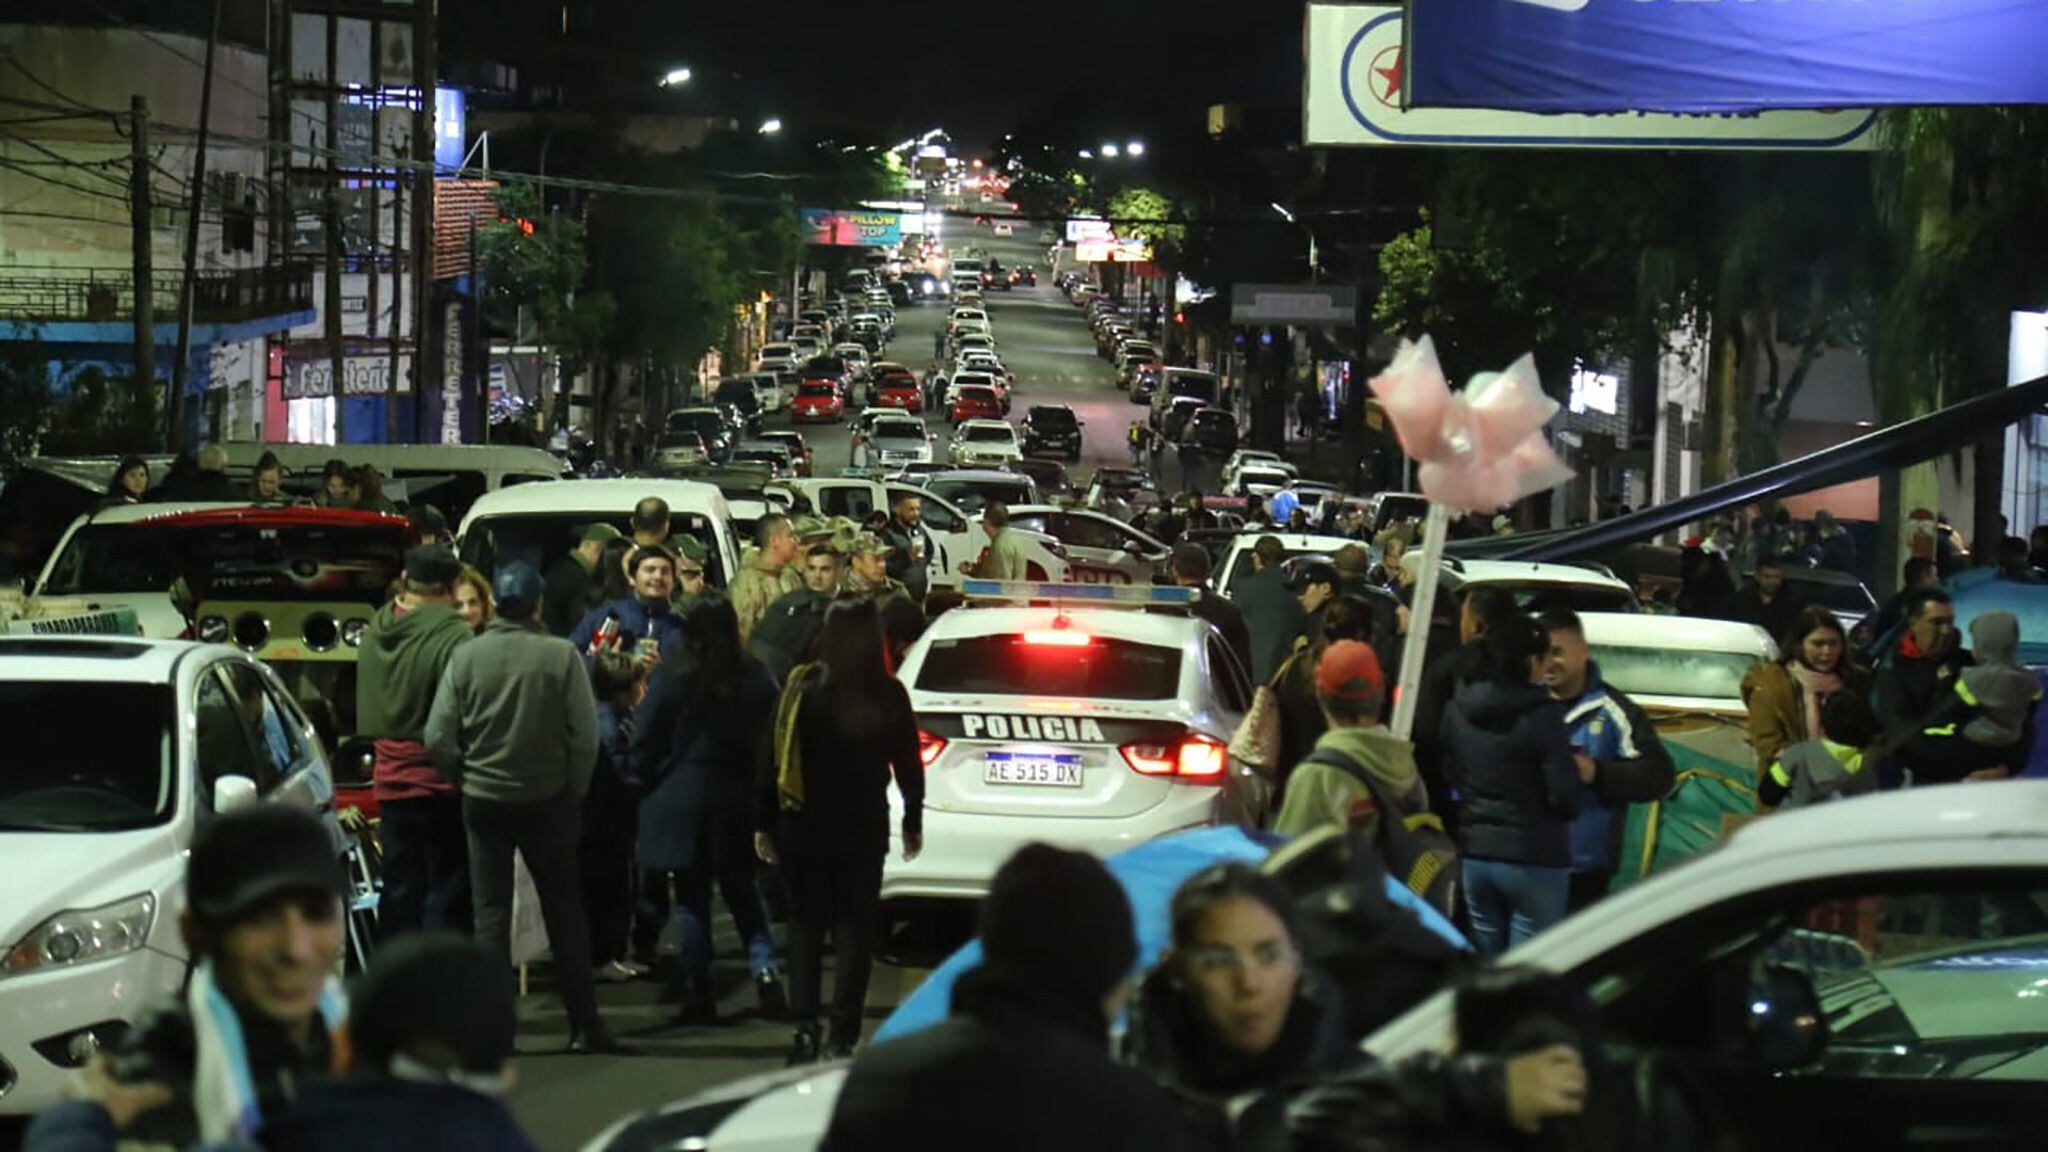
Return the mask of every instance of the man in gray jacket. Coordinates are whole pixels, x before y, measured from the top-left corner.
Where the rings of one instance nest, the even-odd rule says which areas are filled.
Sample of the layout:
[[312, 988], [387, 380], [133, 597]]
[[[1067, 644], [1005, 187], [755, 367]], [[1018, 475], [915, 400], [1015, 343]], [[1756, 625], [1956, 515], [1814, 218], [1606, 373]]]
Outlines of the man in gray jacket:
[[436, 766], [462, 789], [477, 937], [485, 947], [510, 960], [514, 851], [522, 855], [532, 876], [570, 1023], [571, 1052], [618, 1052], [619, 1046], [598, 1014], [577, 859], [582, 801], [596, 765], [598, 742], [595, 700], [583, 659], [569, 641], [550, 635], [539, 622], [545, 583], [532, 566], [515, 561], [498, 569], [493, 588], [499, 614], [480, 636], [459, 648], [449, 662], [426, 725], [425, 741]]
[[1251, 557], [1255, 564], [1254, 573], [1239, 580], [1234, 588], [1217, 588], [1218, 595], [1227, 595], [1235, 602], [1248, 628], [1251, 651], [1250, 673], [1255, 684], [1266, 684], [1307, 628], [1308, 616], [1297, 597], [1286, 588], [1285, 547], [1277, 536], [1265, 535], [1256, 540]]

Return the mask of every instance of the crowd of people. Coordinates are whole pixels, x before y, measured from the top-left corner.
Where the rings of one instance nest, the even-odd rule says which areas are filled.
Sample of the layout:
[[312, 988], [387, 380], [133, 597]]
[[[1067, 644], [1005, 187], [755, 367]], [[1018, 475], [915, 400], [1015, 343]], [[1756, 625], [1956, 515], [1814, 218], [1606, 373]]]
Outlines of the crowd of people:
[[306, 502], [317, 506], [397, 514], [397, 505], [385, 495], [383, 474], [373, 464], [351, 465], [337, 457], [324, 465], [318, 490], [302, 495], [286, 491], [284, 468], [274, 452], [265, 451], [255, 464], [248, 481], [239, 483], [229, 473], [229, 457], [224, 447], [210, 442], [192, 453], [174, 457], [161, 483], [152, 484], [149, 463], [139, 456], [125, 456], [117, 464], [100, 507], [113, 507], [150, 502], [212, 502], [278, 506]]

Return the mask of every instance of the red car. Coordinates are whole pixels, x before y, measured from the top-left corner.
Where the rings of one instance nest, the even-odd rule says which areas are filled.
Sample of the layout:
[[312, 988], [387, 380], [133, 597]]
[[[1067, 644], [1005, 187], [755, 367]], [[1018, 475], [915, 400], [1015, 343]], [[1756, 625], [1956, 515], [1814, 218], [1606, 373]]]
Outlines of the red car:
[[965, 420], [979, 418], [1002, 419], [1002, 402], [994, 388], [986, 385], [962, 385], [957, 388], [948, 416], [950, 422], [956, 425]]
[[844, 416], [845, 405], [837, 387], [832, 382], [807, 380], [800, 384], [792, 404], [792, 421], [837, 421]]
[[923, 401], [922, 389], [916, 377], [908, 372], [881, 377], [877, 385], [877, 398], [880, 406], [901, 409], [914, 413], [921, 413]]

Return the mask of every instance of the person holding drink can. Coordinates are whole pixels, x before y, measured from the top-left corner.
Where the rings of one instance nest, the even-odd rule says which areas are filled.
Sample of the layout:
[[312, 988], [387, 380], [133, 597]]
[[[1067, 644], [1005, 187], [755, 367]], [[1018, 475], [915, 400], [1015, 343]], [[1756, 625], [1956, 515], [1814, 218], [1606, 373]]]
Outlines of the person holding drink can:
[[609, 649], [639, 656], [646, 663], [654, 663], [673, 654], [682, 641], [682, 625], [671, 600], [675, 587], [676, 557], [662, 545], [640, 546], [627, 555], [626, 567], [631, 580], [631, 595], [604, 603], [589, 612], [569, 635], [570, 642], [590, 660], [598, 651]]

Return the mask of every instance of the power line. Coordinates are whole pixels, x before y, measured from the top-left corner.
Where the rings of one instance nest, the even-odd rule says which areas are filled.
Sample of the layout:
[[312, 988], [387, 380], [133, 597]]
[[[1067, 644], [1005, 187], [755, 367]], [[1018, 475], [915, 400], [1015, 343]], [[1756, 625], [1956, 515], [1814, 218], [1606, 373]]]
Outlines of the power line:
[[102, 199], [127, 205], [129, 197], [123, 195], [92, 188], [49, 175], [0, 156], [0, 166], [13, 170], [38, 181], [65, 189], [79, 195]]
[[54, 162], [96, 175], [118, 188], [123, 189], [127, 187], [126, 181], [99, 171], [95, 164], [81, 161], [63, 155], [30, 138], [8, 130], [0, 129], [0, 136], [22, 144]]

